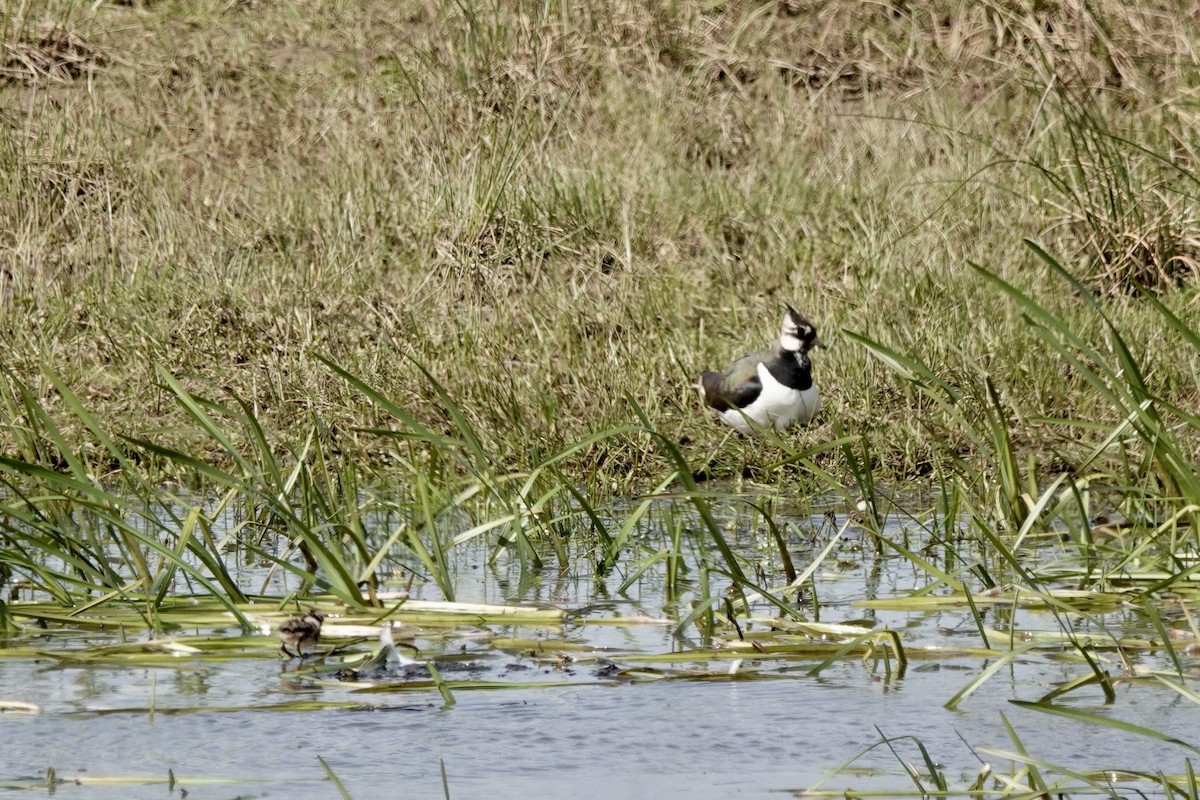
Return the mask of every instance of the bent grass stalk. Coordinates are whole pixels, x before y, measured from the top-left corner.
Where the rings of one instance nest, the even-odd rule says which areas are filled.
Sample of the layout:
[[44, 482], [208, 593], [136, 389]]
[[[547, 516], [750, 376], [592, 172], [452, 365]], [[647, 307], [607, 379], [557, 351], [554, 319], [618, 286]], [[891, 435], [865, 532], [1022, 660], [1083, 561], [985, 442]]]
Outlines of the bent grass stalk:
[[[1045, 601], [1073, 647], [1092, 672], [1047, 695], [1044, 702], [1084, 685], [1099, 684], [1109, 703], [1116, 698], [1107, 674], [1093, 656], [1090, 644], [1076, 637], [1069, 619], [1074, 615], [1089, 616], [1078, 604], [1043, 589], [1041, 580], [1024, 566], [1016, 551], [1036, 527], [1046, 527], [1052, 519], [1063, 517], [1071, 500], [1080, 501], [1079, 482], [1062, 473], [1041, 493], [1032, 483], [1024, 487], [1009, 430], [1010, 426], [990, 374], [975, 366], [982, 391], [976, 394], [950, 384], [920, 362], [854, 333], [847, 334], [934, 402], [936, 407], [975, 443], [986, 467], [981, 471], [954, 455], [949, 460], [959, 471], [954, 495], [959, 499], [958, 513], [965, 513], [988, 546], [1024, 588]], [[1197, 433], [1195, 415], [1161, 402], [1148, 388], [1143, 372], [1114, 324], [1082, 285], [1035, 243], [1027, 243], [1061, 280], [1090, 301], [1104, 320], [1109, 333], [1111, 358], [1083, 341], [1069, 326], [1019, 290], [979, 266], [975, 271], [1016, 301], [1029, 320], [1031, 329], [1086, 378], [1089, 384], [1110, 403], [1120, 423], [1083, 465], [1105, 467], [1100, 457], [1109, 453], [1121, 430], [1131, 429], [1142, 443], [1148, 467], [1164, 480], [1157, 501], [1173, 512], [1159, 528], [1174, 531], [1176, 520], [1187, 518], [1196, 531], [1194, 506], [1198, 486], [1196, 474], [1158, 408], [1163, 407]], [[1163, 315], [1170, 328], [1195, 349], [1200, 343], [1200, 336], [1169, 311]], [[995, 664], [948, 700], [949, 707], [959, 704], [997, 669]], [[1168, 579], [1149, 588], [1147, 593], [1167, 588], [1195, 569], [1175, 568]], [[964, 412], [974, 397], [983, 411], [982, 432], [974, 416]], [[1000, 531], [989, 523], [993, 518], [1007, 523]], [[976, 487], [971, 495], [963, 495], [957, 487]], [[1012, 649], [1006, 662], [1029, 648]], [[913, 563], [921, 563], [913, 553], [900, 550]], [[1137, 544], [1137, 552], [1145, 552], [1145, 542]], [[973, 609], [979, 598], [969, 597]]]

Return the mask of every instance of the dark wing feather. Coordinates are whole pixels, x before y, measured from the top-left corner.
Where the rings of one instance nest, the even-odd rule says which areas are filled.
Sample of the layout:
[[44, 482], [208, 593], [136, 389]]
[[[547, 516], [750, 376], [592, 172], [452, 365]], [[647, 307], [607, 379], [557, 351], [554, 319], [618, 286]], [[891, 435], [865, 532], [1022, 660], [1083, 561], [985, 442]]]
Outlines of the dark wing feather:
[[754, 375], [746, 378], [736, 384], [730, 385], [727, 379], [724, 395], [729, 405], [744, 408], [754, 402], [761, 393], [763, 386], [756, 372]]
[[762, 392], [763, 386], [758, 374], [758, 365], [774, 356], [771, 350], [745, 356], [732, 363], [721, 372], [704, 372], [700, 377], [700, 384], [703, 388], [706, 403], [719, 412], [724, 412], [733, 408], [744, 408], [754, 402]]

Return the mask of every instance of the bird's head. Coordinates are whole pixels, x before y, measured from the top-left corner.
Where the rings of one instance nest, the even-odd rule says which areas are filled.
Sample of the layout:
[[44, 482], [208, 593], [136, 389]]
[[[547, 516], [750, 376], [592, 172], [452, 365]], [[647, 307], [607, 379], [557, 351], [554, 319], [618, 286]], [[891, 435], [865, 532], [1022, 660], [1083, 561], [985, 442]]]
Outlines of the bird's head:
[[826, 346], [818, 337], [815, 325], [788, 304], [782, 321], [780, 339], [780, 345], [784, 351], [796, 353], [805, 353], [814, 348]]

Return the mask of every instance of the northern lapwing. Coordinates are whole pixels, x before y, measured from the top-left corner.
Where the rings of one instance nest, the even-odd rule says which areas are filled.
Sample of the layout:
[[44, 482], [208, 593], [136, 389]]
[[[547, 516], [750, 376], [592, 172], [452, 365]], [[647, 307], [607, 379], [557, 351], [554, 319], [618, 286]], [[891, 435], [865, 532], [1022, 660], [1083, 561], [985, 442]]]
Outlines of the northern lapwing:
[[773, 348], [738, 359], [721, 372], [705, 371], [700, 376], [697, 386], [706, 404], [718, 412], [722, 421], [741, 433], [749, 435], [755, 432], [750, 420], [756, 425], [781, 431], [795, 424], [808, 424], [821, 407], [821, 399], [813, 381], [808, 353], [814, 347], [823, 347], [814, 325], [789, 305], [783, 317], [779, 339]]
[[303, 659], [313, 652], [320, 640], [320, 634], [325, 615], [310, 608], [304, 615], [286, 620], [279, 629], [279, 637], [281, 641], [281, 653], [289, 657]]

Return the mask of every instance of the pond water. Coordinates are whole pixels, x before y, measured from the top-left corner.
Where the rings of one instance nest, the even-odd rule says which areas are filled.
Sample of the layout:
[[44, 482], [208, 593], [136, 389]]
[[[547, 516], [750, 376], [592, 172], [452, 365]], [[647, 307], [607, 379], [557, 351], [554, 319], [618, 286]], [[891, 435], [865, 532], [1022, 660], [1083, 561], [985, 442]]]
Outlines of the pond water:
[[[326, 798], [339, 796], [318, 759], [323, 758], [353, 798], [444, 797], [443, 777], [451, 798], [779, 797], [814, 788], [913, 792], [903, 761], [924, 772], [918, 739], [952, 782], [971, 782], [985, 760], [1006, 775], [1014, 768], [999, 752], [1016, 751], [1001, 719], [1007, 717], [1030, 756], [1074, 770], [1131, 769], [1180, 773], [1190, 752], [1182, 746], [1018, 707], [1010, 700], [1036, 700], [1055, 686], [1087, 674], [1087, 666], [1058, 647], [1033, 650], [1007, 664], [952, 711], [942, 705], [995, 661], [957, 649], [982, 646], [976, 620], [966, 610], [892, 611], [860, 608], [855, 601], [902, 596], [930, 581], [909, 561], [865, 548], [839, 509], [815, 505], [789, 527], [789, 543], [799, 568], [840, 529], [846, 534], [815, 576], [822, 620], [898, 630], [911, 659], [903, 674], [880, 658], [844, 657], [812, 675], [819, 660], [715, 653], [688, 628], [681, 637], [665, 620], [668, 601], [661, 568], [650, 569], [623, 594], [616, 591], [627, 574], [593, 575], [588, 557], [576, 557], [567, 573], [544, 569], [534, 580], [511, 564], [488, 565], [484, 548], [465, 548], [458, 554], [459, 602], [551, 605], [576, 612], [561, 624], [461, 625], [437, 636], [414, 626], [419, 658], [436, 658], [444, 679], [464, 681], [448, 705], [420, 666], [394, 667], [373, 681], [348, 682], [316, 665], [284, 664], [262, 647], [215, 660], [186, 654], [159, 663], [73, 662], [27, 652], [84, 649], [114, 641], [112, 634], [24, 635], [7, 643], [21, 654], [0, 656], [0, 699], [36, 704], [40, 712], [1, 714], [0, 786], [27, 787], [55, 768], [58, 796], [96, 798], [163, 797], [228, 798], [239, 797]], [[1107, 707], [1097, 686], [1076, 691], [1059, 704], [1126, 720], [1194, 744], [1200, 741], [1197, 704], [1154, 681], [1130, 681], [1117, 683], [1117, 701]], [[1134, 607], [1069, 620], [1076, 632], [1149, 638], [1153, 630]], [[1000, 629], [1060, 631], [1060, 623], [1045, 610], [981, 608], [985, 623]], [[755, 525], [731, 511], [726, 515], [743, 548], [755, 547]], [[1139, 652], [1128, 656], [1139, 667], [1174, 670], [1165, 653]], [[1122, 672], [1114, 651], [1098, 653], [1115, 678]], [[1185, 656], [1184, 673], [1194, 677], [1200, 662]], [[826, 773], [852, 759], [853, 765], [823, 783]], [[507, 641], [544, 641], [541, 652]], [[264, 575], [249, 572], [245, 579], [259, 588]], [[886, 736], [902, 740], [869, 750]]]

